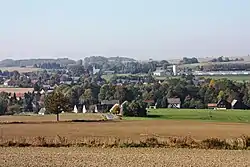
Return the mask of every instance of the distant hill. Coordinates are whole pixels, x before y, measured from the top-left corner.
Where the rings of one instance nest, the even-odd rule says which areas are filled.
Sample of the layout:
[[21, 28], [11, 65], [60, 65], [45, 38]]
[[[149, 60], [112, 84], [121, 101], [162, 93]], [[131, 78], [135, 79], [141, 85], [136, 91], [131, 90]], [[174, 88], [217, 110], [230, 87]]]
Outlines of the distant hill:
[[[206, 63], [210, 63], [212, 59], [217, 58], [220, 56], [215, 57], [217, 56], [210, 56], [212, 57], [207, 57], [203, 58], [205, 57], [201, 58], [197, 57], [198, 61], [202, 64]], [[240, 57], [234, 56], [236, 57], [228, 57], [230, 60], [238, 58], [239, 60], [240, 58], [244, 59], [244, 63], [250, 63], [250, 56], [238, 56]], [[166, 60], [169, 62], [173, 64], [179, 64], [179, 62], [183, 59], [179, 58], [181, 59], [174, 59]], [[229, 62], [224, 62], [227, 63], [236, 63], [234, 62], [238, 63], [242, 63], [238, 61], [231, 61]], [[225, 57], [227, 57], [226, 55]]]
[[39, 65], [37, 64], [50, 63], [56, 63], [61, 65], [62, 66], [66, 66], [70, 64], [74, 64], [77, 63], [73, 60], [66, 58], [60, 58], [56, 59], [23, 59], [19, 60], [7, 59], [0, 61], [0, 67], [13, 67], [30, 66], [34, 66], [35, 64]]
[[96, 64], [112, 62], [132, 62], [136, 61], [135, 59], [124, 57], [111, 57], [95, 56], [90, 56], [92, 57], [87, 57], [84, 59], [84, 63], [87, 64]]

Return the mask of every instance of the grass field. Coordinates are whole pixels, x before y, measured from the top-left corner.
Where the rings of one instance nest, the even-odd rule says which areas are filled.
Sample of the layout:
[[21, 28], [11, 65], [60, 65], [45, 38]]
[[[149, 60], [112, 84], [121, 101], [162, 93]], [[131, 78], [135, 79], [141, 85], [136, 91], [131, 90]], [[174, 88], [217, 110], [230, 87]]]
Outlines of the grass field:
[[150, 110], [148, 117], [136, 118], [138, 117], [126, 117], [123, 119], [130, 120], [196, 120], [203, 121], [230, 122], [235, 122], [250, 123], [250, 110], [223, 110], [203, 109], [158, 109], [154, 110]]
[[40, 68], [27, 67], [21, 68], [23, 67], [0, 67], [0, 70], [3, 71], [8, 71], [12, 72], [13, 71], [18, 71], [20, 73], [33, 72], [41, 70]]
[[195, 68], [197, 66], [203, 66], [212, 65], [219, 64], [217, 65], [222, 64], [249, 64], [250, 62], [249, 60], [245, 61], [247, 60], [243, 61], [237, 61], [223, 62], [205, 62], [190, 64], [186, 64], [178, 65], [178, 67], [182, 68], [186, 67], [191, 68]]
[[[240, 82], [244, 82], [242, 81], [249, 82], [250, 80], [250, 76], [248, 75], [231, 75], [227, 76], [219, 75], [215, 75], [213, 76], [199, 76], [201, 77], [214, 79], [218, 80], [216, 79], [227, 79]], [[110, 79], [115, 75], [102, 75], [102, 78], [106, 80], [106, 81], [110, 81]], [[165, 80], [169, 77], [162, 76], [164, 77], [155, 76], [155, 79], [158, 80]], [[116, 74], [116, 76], [128, 76], [131, 74]], [[180, 76], [176, 76], [174, 77], [170, 77], [173, 78], [180, 78]], [[138, 76], [143, 76], [143, 74], [141, 75], [138, 74]]]
[[246, 82], [250, 81], [250, 76], [248, 75], [235, 75], [237, 76], [233, 75], [229, 75], [231, 76], [202, 76], [206, 78], [217, 79], [215, 80], [220, 79], [227, 79], [235, 81], [237, 81], [241, 82], [246, 81]]
[[58, 166], [65, 167], [71, 166], [78, 167], [82, 166], [119, 167], [149, 167], [156, 166], [179, 167], [228, 167], [245, 167], [250, 166], [250, 151], [245, 150], [243, 151], [206, 150], [188, 149], [163, 149], [157, 148], [153, 149], [135, 148], [129, 149], [121, 148], [123, 149], [100, 148], [0, 148], [0, 163], [2, 167], [12, 167], [16, 166], [23, 167], [37, 167], [41, 166], [54, 167]]

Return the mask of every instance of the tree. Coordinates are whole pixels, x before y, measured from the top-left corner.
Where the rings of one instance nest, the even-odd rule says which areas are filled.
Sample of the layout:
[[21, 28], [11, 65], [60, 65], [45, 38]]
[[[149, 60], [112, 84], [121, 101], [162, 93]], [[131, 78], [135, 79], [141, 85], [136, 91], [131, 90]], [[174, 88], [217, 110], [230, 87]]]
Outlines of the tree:
[[182, 61], [180, 61], [184, 64], [190, 64], [199, 63], [198, 59], [194, 57], [190, 58], [184, 57]]
[[70, 110], [70, 105], [69, 100], [65, 95], [60, 92], [55, 92], [54, 90], [54, 92], [46, 97], [45, 102], [45, 107], [47, 111], [51, 113], [56, 114], [57, 118], [57, 121], [59, 121], [59, 115], [62, 111], [67, 112], [71, 111]]
[[41, 89], [41, 88], [37, 82], [36, 82], [33, 87], [34, 87], [34, 91], [40, 91]]
[[128, 110], [127, 110], [122, 114], [125, 116], [130, 116], [141, 117], [145, 117], [147, 114], [146, 107], [145, 103], [144, 103], [141, 101], [132, 101], [128, 106]]
[[69, 71], [71, 72], [73, 76], [80, 76], [84, 74], [85, 74], [85, 70], [84, 66], [80, 65], [74, 65], [69, 67]]
[[215, 84], [215, 80], [213, 79], [211, 79], [209, 84], [209, 88], [210, 87], [214, 88]]
[[4, 114], [8, 115], [12, 115], [16, 113], [20, 112], [21, 106], [17, 104], [13, 104], [15, 105], [8, 106], [7, 112]]
[[93, 93], [93, 90], [89, 88], [90, 89], [86, 89], [83, 94], [80, 98], [81, 100], [79, 101], [83, 101], [86, 105], [92, 105], [96, 103], [97, 101], [97, 97], [96, 99]]
[[217, 61], [219, 62], [223, 62], [223, 56], [222, 56], [218, 58]]
[[208, 87], [205, 93], [204, 98], [204, 102], [205, 104], [212, 103], [216, 103], [217, 101], [217, 96], [216, 98], [217, 94], [215, 93], [215, 89], [213, 88]]
[[167, 106], [167, 97], [166, 96], [164, 97], [163, 98], [161, 102], [161, 107], [163, 108], [167, 108], [168, 104]]
[[189, 108], [200, 109], [204, 108], [204, 104], [200, 101], [202, 100], [197, 100], [193, 98], [193, 99], [190, 100], [190, 104]]
[[33, 107], [32, 100], [33, 102], [33, 97], [31, 93], [25, 93], [24, 96], [24, 104], [23, 105], [24, 111], [33, 112]]
[[220, 91], [217, 97], [218, 101], [219, 100], [223, 99], [224, 101], [225, 97], [225, 92], [224, 91]]
[[3, 97], [5, 96], [0, 96], [0, 115], [4, 115], [5, 114], [7, 110], [8, 104], [7, 98]]

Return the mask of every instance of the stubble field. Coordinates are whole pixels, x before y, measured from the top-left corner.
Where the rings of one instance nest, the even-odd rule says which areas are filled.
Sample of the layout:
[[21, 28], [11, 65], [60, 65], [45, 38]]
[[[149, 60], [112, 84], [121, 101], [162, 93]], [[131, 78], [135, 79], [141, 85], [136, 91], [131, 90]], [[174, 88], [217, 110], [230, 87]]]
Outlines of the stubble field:
[[[109, 148], [118, 141], [136, 141], [140, 144], [143, 138], [149, 138], [153, 136], [161, 141], [167, 140], [168, 137], [175, 137], [179, 138], [188, 136], [192, 139], [201, 140], [212, 138], [224, 139], [237, 138], [242, 135], [250, 136], [250, 123], [237, 123], [227, 122], [229, 120], [236, 120], [231, 118], [232, 114], [225, 122], [218, 122], [220, 115], [213, 114], [215, 121], [207, 120], [208, 121], [194, 120], [166, 120], [166, 118], [180, 118], [179, 113], [173, 117], [173, 112], [169, 111], [163, 115], [155, 111], [154, 114], [158, 114], [157, 119], [133, 120], [120, 120], [104, 122], [67, 122], [74, 119], [85, 120], [92, 120], [94, 121], [102, 119], [102, 114], [61, 114], [61, 123], [54, 122], [56, 115], [36, 116], [4, 116], [0, 117], [0, 141], [10, 141], [7, 146], [16, 146], [15, 141], [24, 142], [35, 142], [33, 146], [44, 146], [42, 147], [19, 147], [0, 147], [0, 166], [7, 167], [18, 166], [22, 167], [31, 166], [99, 166], [106, 167], [119, 166], [123, 167], [142, 166], [194, 166], [201, 167], [226, 166], [230, 167], [237, 166], [250, 166], [250, 150], [215, 150], [176, 148], [177, 146], [164, 148], [153, 148], [156, 141], [149, 141], [150, 148], [131, 148], [123, 145], [123, 148]], [[58, 143], [59, 140], [59, 144], [78, 143], [69, 147], [62, 147], [56, 148], [53, 144], [51, 148], [47, 148], [46, 142]], [[191, 119], [194, 113], [186, 111]], [[246, 144], [241, 139], [238, 144]], [[102, 146], [98, 145], [100, 141], [105, 143]], [[90, 145], [77, 145], [84, 142]], [[199, 117], [204, 118], [204, 113], [201, 113]], [[185, 140], [183, 144], [191, 142]], [[247, 116], [245, 120], [249, 120]], [[242, 118], [245, 118], [244, 113]]]
[[35, 72], [41, 70], [40, 68], [26, 67], [0, 67], [0, 70], [3, 71], [11, 71], [9, 72], [18, 71], [20, 73]]
[[245, 150], [241, 151], [210, 150], [184, 149], [167, 149], [155, 148], [151, 149], [141, 148], [114, 148], [116, 149], [108, 148], [0, 148], [0, 163], [2, 167], [11, 167], [15, 166], [24, 167], [28, 166], [31, 167], [43, 166], [52, 167], [58, 166], [65, 167], [78, 167], [82, 166], [97, 167], [97, 166], [104, 167], [150, 167], [154, 166], [179, 167], [221, 167], [219, 166], [228, 167], [245, 167], [250, 166], [250, 151]]

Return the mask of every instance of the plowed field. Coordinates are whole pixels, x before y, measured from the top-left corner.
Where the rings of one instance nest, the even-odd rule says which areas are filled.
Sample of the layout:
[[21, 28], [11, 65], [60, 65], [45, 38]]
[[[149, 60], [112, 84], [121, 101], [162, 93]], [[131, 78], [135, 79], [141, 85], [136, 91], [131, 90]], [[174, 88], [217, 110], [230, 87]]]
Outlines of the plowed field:
[[189, 121], [158, 120], [146, 120], [142, 121], [128, 121], [106, 122], [93, 122], [71, 123], [67, 122], [55, 123], [27, 124], [4, 124], [0, 125], [0, 136], [5, 138], [32, 137], [40, 136], [49, 137], [54, 137], [58, 135], [65, 137], [69, 139], [75, 139], [85, 137], [90, 137], [94, 136], [99, 137], [111, 137], [128, 138], [132, 138], [136, 139], [142, 136], [152, 135], [164, 137], [171, 136], [190, 136], [196, 139], [204, 139], [214, 137], [223, 139], [228, 138], [234, 137], [238, 137], [244, 134], [250, 136], [250, 124], [236, 123], [223, 123], [211, 122]]

